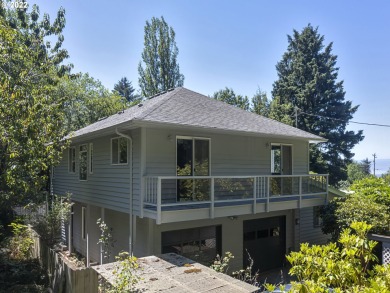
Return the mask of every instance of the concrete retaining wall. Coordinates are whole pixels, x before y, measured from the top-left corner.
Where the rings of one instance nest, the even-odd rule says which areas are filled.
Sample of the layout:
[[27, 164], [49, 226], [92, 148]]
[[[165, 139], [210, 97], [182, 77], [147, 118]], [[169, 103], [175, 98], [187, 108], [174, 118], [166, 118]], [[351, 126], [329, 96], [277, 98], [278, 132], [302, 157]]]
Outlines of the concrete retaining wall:
[[33, 257], [39, 258], [41, 263], [48, 273], [50, 282], [50, 288], [57, 293], [98, 293], [98, 275], [92, 268], [78, 268], [63, 256], [61, 252], [56, 251], [50, 248], [44, 243], [43, 243], [38, 235], [34, 232], [34, 240]]

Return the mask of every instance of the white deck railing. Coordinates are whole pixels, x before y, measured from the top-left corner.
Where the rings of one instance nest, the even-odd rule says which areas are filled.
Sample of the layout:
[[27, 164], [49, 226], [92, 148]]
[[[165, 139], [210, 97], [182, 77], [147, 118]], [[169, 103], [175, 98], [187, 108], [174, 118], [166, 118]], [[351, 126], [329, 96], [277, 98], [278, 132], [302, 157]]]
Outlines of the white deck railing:
[[255, 205], [259, 202], [265, 202], [269, 204], [270, 200], [278, 198], [280, 200], [287, 200], [298, 197], [299, 201], [306, 197], [318, 195], [327, 195], [328, 187], [328, 175], [320, 174], [312, 174], [308, 175], [280, 175], [248, 176], [148, 176], [144, 177], [144, 191], [142, 194], [143, 207], [155, 207], [158, 219], [160, 217], [162, 208], [169, 206], [201, 205], [210, 204], [210, 207], [213, 211], [216, 204], [229, 203], [248, 201]]

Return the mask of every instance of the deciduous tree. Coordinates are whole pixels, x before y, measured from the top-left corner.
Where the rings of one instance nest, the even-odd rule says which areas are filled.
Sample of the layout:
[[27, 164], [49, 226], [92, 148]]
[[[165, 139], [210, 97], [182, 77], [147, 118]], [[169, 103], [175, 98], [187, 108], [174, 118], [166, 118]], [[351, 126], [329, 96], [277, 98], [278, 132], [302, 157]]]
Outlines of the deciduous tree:
[[345, 129], [359, 106], [353, 106], [351, 101], [345, 100], [345, 92], [343, 86], [343, 81], [338, 81], [338, 67], [336, 66], [337, 56], [332, 53], [332, 43], [324, 46], [324, 37], [318, 33], [318, 29], [309, 25], [300, 32], [294, 30], [293, 35], [288, 37], [288, 47], [281, 60], [276, 66], [278, 77], [273, 86], [272, 94], [273, 98], [270, 117], [291, 125], [295, 125], [295, 107], [299, 108], [298, 115], [298, 128], [327, 138], [328, 142], [312, 147], [312, 155], [310, 159], [310, 167], [312, 171], [330, 174], [330, 183], [335, 184], [341, 180], [345, 180], [347, 176], [346, 165], [351, 162], [353, 155], [352, 148], [363, 139], [362, 131], [355, 132]]
[[176, 87], [183, 86], [184, 82], [184, 75], [180, 73], [180, 70], [177, 58], [179, 51], [176, 45], [175, 38], [175, 33], [172, 27], [168, 26], [168, 25], [162, 16], [161, 19], [153, 17], [150, 22], [146, 20], [144, 39], [144, 49], [142, 53], [142, 62], [140, 62], [138, 67], [139, 75], [139, 84], [142, 96], [149, 97], [159, 93]]
[[336, 198], [323, 208], [321, 213], [322, 219], [322, 231], [327, 234], [331, 234], [333, 239], [337, 239], [342, 229], [347, 228], [353, 221], [363, 221], [372, 225], [372, 233], [390, 234], [390, 186], [383, 178], [367, 177], [354, 183], [349, 187], [353, 193], [344, 198]]
[[[6, 206], [23, 203], [27, 201], [36, 199], [46, 185], [49, 166], [57, 164], [64, 146], [61, 140], [65, 133], [63, 126], [64, 117], [63, 110], [66, 98], [54, 95], [56, 85], [59, 83], [60, 77], [69, 72], [70, 66], [62, 63], [67, 57], [67, 51], [61, 48], [63, 40], [62, 31], [65, 25], [65, 11], [60, 9], [55, 20], [51, 23], [46, 13], [40, 21], [39, 8], [34, 5], [31, 11], [23, 10], [6, 10], [0, 7], [0, 37], [1, 41], [0, 52], [0, 175], [0, 206]], [[53, 46], [45, 39], [50, 36], [50, 40], [57, 40]]]
[[102, 85], [100, 81], [95, 79], [88, 74], [80, 73], [73, 77], [66, 76], [62, 79], [56, 88], [56, 95], [66, 99], [65, 108], [64, 106], [65, 121], [64, 126], [67, 133], [77, 130], [97, 121], [101, 118], [109, 116], [123, 110], [131, 105], [126, 100], [115, 92], [111, 92]]

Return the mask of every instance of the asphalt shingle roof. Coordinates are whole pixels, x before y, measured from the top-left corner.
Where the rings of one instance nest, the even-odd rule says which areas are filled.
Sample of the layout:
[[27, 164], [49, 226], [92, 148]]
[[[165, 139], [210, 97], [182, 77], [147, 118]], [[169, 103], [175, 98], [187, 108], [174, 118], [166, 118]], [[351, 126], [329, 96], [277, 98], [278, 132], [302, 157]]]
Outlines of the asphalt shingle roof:
[[159, 95], [145, 101], [122, 112], [108, 117], [79, 130], [73, 133], [72, 137], [79, 137], [105, 129], [129, 123], [141, 122], [154, 123], [160, 123], [173, 125], [244, 133], [285, 137], [293, 137], [303, 139], [318, 141], [324, 141], [323, 138], [276, 121], [241, 109], [181, 87], [175, 89]]

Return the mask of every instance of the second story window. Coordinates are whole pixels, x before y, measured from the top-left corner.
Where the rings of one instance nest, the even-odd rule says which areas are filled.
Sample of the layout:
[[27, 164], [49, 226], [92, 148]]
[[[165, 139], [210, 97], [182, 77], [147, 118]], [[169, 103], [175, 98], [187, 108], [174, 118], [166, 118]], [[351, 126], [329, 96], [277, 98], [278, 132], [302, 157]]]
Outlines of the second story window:
[[79, 151], [79, 179], [82, 180], [87, 180], [87, 176], [88, 164], [87, 165], [88, 159], [88, 147], [85, 143], [84, 145], [81, 145]]
[[111, 141], [112, 164], [127, 164], [128, 162], [128, 143], [126, 138], [121, 137], [119, 138], [113, 138]]
[[76, 163], [75, 159], [76, 155], [76, 151], [75, 147], [69, 147], [68, 160], [68, 172], [73, 173], [75, 173], [76, 169]]
[[93, 143], [90, 143], [89, 146], [89, 173], [92, 174], [93, 174]]

